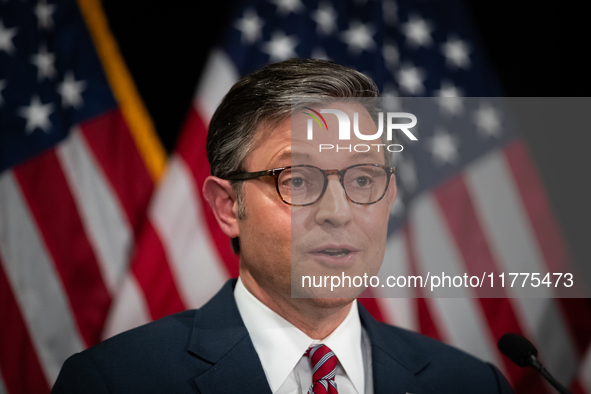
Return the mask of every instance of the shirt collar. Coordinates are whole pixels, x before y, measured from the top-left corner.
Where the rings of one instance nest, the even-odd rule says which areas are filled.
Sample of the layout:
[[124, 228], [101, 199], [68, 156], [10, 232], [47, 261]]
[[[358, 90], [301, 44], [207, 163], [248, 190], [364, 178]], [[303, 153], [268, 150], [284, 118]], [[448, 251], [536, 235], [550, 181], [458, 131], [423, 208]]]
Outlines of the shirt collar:
[[259, 357], [272, 392], [276, 392], [292, 371], [310, 345], [321, 343], [325, 344], [334, 352], [359, 394], [364, 392], [364, 367], [361, 346], [361, 336], [362, 330], [356, 300], [351, 304], [350, 311], [344, 320], [329, 336], [322, 340], [314, 340], [265, 305], [252, 295], [238, 278], [234, 293], [239, 312], [252, 340], [255, 349]]

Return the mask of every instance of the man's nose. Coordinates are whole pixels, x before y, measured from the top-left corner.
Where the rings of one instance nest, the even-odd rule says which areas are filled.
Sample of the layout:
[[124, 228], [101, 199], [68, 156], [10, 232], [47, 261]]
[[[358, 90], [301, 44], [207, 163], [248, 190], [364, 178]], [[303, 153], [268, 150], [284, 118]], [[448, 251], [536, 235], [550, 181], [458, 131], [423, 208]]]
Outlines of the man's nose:
[[318, 210], [316, 214], [316, 220], [318, 224], [330, 223], [335, 226], [341, 226], [346, 224], [352, 219], [351, 204], [347, 198], [345, 191], [339, 180], [338, 175], [332, 175], [328, 177], [328, 184], [325, 192], [322, 198], [317, 202], [318, 206]]

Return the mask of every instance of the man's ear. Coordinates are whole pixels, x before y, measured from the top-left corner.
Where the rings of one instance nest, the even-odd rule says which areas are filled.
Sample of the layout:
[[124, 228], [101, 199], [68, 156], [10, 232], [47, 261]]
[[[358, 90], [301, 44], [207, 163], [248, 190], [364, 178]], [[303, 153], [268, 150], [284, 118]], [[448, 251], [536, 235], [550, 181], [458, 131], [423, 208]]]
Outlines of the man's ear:
[[204, 182], [203, 191], [204, 197], [212, 209], [219, 225], [224, 233], [231, 238], [239, 237], [239, 230], [237, 218], [237, 209], [235, 209], [235, 196], [230, 181], [225, 180], [212, 176], [208, 176]]

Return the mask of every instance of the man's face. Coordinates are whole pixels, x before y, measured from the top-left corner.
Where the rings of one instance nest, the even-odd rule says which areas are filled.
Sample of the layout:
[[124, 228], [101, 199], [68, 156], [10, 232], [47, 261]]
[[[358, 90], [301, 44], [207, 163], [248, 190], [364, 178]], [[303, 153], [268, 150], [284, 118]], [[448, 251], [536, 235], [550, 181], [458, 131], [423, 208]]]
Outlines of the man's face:
[[[277, 302], [298, 303], [297, 299], [291, 299], [291, 284], [294, 277], [294, 286], [301, 285], [301, 276], [350, 275], [376, 275], [382, 262], [385, 247], [389, 212], [395, 197], [395, 180], [391, 178], [389, 191], [380, 202], [370, 205], [358, 205], [349, 201], [337, 175], [330, 175], [325, 193], [319, 201], [309, 206], [299, 207], [286, 205], [279, 197], [272, 177], [265, 177], [245, 182], [243, 192], [247, 215], [239, 224], [241, 247], [241, 270], [247, 270], [255, 283], [246, 283], [248, 288], [258, 287]], [[254, 143], [254, 148], [245, 161], [246, 171], [258, 171], [300, 164], [312, 165], [325, 170], [346, 168], [356, 164], [384, 164], [383, 146], [379, 152], [375, 148], [366, 153], [330, 150], [319, 151], [319, 144], [344, 145], [366, 143], [353, 137], [350, 141], [337, 141], [338, 121], [334, 115], [325, 115], [330, 133], [315, 131], [313, 142], [307, 139], [305, 133], [308, 115], [296, 114], [273, 129], [261, 127], [257, 132]], [[312, 298], [299, 303], [310, 302], [327, 306], [345, 302], [336, 297], [355, 298], [362, 289], [356, 288], [342, 292], [330, 292], [330, 288], [315, 289], [303, 295]], [[359, 128], [366, 134], [374, 133], [377, 127], [363, 108], [334, 104], [329, 108], [342, 109], [353, 120], [353, 110], [359, 113]]]

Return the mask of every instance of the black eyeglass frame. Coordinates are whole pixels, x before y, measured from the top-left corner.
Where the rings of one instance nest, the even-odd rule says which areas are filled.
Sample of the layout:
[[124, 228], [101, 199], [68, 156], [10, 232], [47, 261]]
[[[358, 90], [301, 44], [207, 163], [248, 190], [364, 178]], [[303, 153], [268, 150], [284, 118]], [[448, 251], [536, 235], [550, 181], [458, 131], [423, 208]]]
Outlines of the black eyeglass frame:
[[[280, 199], [286, 204], [292, 206], [308, 206], [316, 203], [322, 198], [327, 188], [329, 175], [338, 175], [342, 187], [348, 200], [355, 204], [364, 206], [374, 204], [380, 201], [385, 195], [389, 187], [391, 176], [396, 173], [396, 167], [370, 163], [363, 163], [350, 166], [346, 168], [338, 170], [338, 169], [325, 170], [315, 166], [309, 165], [301, 165], [289, 166], [278, 168], [254, 172], [243, 172], [231, 174], [224, 178], [226, 180], [237, 181], [254, 179], [265, 176], [273, 176], [275, 183], [277, 192]], [[278, 182], [279, 175], [285, 170], [295, 168], [302, 168], [304, 167], [313, 168], [318, 170], [323, 173], [325, 182], [322, 190], [317, 199], [312, 202], [305, 204], [293, 204], [286, 201], [280, 193]], [[375, 201], [367, 203], [361, 203], [352, 200], [347, 193], [344, 183], [344, 173], [350, 169], [362, 166], [368, 166], [379, 167], [385, 170], [387, 174], [387, 180], [383, 194]]]

